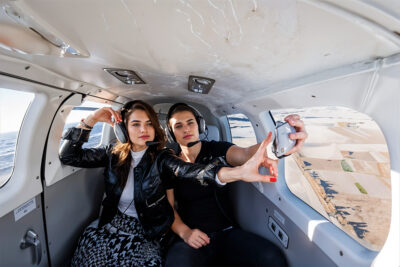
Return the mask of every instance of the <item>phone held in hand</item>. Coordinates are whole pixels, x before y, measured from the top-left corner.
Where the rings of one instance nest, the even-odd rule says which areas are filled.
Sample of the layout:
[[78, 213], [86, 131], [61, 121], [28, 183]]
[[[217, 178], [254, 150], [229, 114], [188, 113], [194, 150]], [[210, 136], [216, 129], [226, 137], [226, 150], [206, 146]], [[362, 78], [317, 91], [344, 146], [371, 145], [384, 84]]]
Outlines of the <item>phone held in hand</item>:
[[273, 145], [273, 149], [272, 149], [274, 153], [277, 158], [282, 158], [289, 155], [285, 155], [285, 152], [286, 153], [292, 149], [296, 144], [296, 140], [293, 140], [289, 138], [289, 134], [292, 133], [296, 133], [296, 129], [287, 122], [278, 121], [276, 122], [275, 135], [275, 139]]

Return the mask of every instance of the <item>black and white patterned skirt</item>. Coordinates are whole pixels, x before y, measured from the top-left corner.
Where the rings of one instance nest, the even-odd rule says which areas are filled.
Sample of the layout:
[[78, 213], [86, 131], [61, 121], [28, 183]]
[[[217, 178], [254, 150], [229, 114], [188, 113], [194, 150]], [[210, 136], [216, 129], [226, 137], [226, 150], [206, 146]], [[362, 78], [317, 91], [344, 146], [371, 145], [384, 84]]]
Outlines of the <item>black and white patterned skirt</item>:
[[111, 223], [99, 228], [90, 226], [86, 228], [83, 234], [80, 238], [78, 245], [71, 262], [71, 266], [161, 266], [162, 262], [159, 242], [149, 240], [145, 237], [143, 229], [138, 219], [118, 212]]

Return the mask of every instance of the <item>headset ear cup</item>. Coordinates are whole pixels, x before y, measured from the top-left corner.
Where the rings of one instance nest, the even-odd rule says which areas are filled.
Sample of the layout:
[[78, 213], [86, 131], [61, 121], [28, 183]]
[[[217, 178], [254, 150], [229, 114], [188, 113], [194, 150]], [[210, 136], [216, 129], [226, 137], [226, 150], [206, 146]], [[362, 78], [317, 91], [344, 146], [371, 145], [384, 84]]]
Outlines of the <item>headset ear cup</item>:
[[124, 143], [128, 143], [129, 137], [128, 133], [124, 124], [124, 122], [119, 122], [121, 123], [115, 123], [113, 129], [114, 127], [114, 132], [117, 138], [120, 142], [124, 144]]
[[198, 116], [198, 117], [199, 133], [201, 134], [205, 132], [206, 124], [204, 118], [202, 116]]
[[172, 129], [168, 126], [167, 126], [165, 131], [169, 142], [176, 142], [176, 139], [172, 131]]

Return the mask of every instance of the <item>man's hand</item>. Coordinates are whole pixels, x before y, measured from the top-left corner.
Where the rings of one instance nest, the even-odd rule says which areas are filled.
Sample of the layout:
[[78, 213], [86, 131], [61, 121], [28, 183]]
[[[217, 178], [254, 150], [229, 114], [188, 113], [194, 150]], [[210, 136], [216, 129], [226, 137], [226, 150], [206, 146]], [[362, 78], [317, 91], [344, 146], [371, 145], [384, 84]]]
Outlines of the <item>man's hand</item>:
[[296, 144], [292, 149], [288, 151], [285, 155], [289, 155], [296, 152], [300, 151], [303, 146], [308, 135], [305, 129], [304, 123], [301, 119], [300, 121], [300, 116], [296, 114], [292, 114], [285, 117], [284, 120], [287, 122], [296, 129], [296, 133], [292, 133], [289, 135], [289, 139], [296, 140]]
[[188, 245], [196, 249], [199, 249], [200, 247], [208, 245], [210, 242], [208, 235], [198, 229], [191, 229], [189, 228], [183, 233], [182, 238]]

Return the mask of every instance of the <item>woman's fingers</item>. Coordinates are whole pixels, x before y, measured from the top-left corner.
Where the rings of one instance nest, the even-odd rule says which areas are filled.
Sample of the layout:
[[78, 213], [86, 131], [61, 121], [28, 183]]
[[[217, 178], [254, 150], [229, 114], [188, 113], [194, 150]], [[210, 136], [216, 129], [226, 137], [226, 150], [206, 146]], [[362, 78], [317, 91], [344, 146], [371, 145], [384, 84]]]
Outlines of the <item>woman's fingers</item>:
[[108, 123], [113, 126], [114, 122], [112, 120], [113, 115], [115, 118], [119, 114], [110, 107], [104, 107], [95, 111], [92, 116], [95, 121], [98, 122], [104, 122]]
[[254, 175], [253, 179], [252, 179], [247, 182], [266, 182], [264, 183], [276, 182], [277, 180], [277, 178], [275, 176], [269, 175], [255, 174], [257, 175]]
[[[272, 138], [272, 132], [269, 132], [267, 137], [263, 141], [260, 145], [257, 151], [243, 166], [242, 180], [248, 182], [255, 182], [259, 181], [264, 182], [276, 182], [277, 166], [272, 159], [269, 159], [266, 151], [267, 145], [271, 142]], [[270, 170], [270, 175], [265, 175], [259, 174], [258, 170], [260, 166], [264, 166]]]
[[115, 123], [118, 123], [122, 121], [122, 118], [120, 114], [120, 110], [116, 110], [118, 111], [112, 109], [113, 108], [110, 108], [111, 110], [112, 116], [114, 117]]
[[278, 175], [278, 166], [277, 168], [278, 161], [276, 160], [274, 160], [267, 158], [264, 163], [264, 167], [268, 168], [269, 171], [271, 176], [277, 177]]
[[269, 132], [267, 137], [263, 140], [256, 153], [255, 154], [256, 157], [263, 157], [267, 155], [266, 150], [266, 149], [268, 145], [271, 141], [272, 137], [272, 132]]

